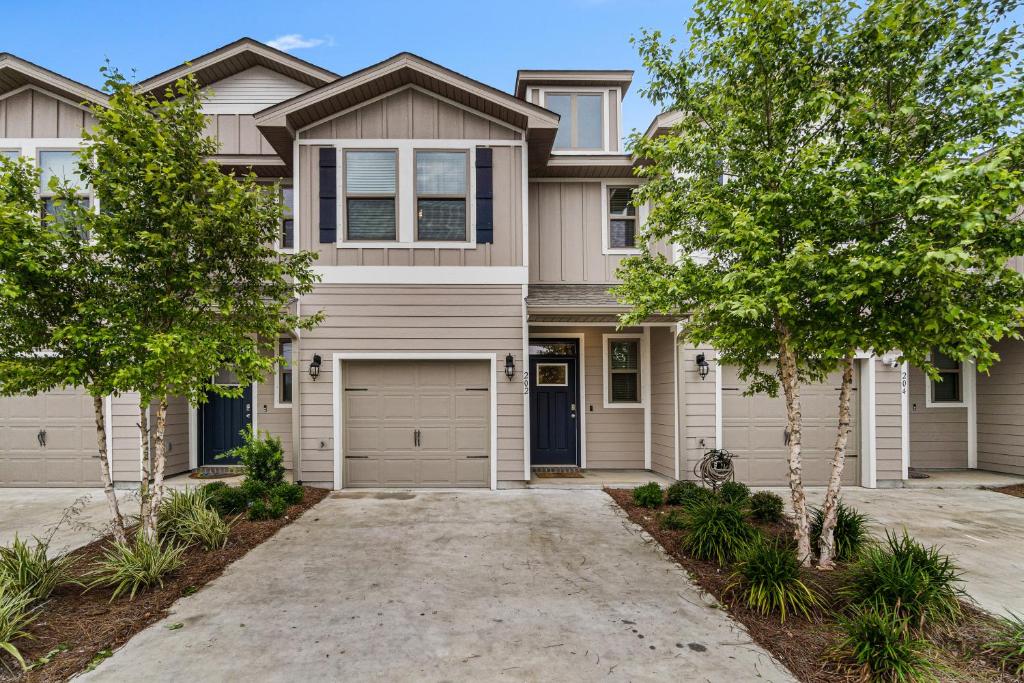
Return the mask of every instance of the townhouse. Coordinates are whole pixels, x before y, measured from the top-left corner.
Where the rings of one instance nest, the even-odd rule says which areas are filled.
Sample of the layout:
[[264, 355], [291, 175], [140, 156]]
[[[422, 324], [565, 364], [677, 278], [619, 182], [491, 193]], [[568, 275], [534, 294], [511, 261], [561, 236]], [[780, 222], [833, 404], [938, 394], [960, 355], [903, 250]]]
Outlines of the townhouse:
[[[209, 133], [221, 142], [217, 161], [226, 172], [252, 172], [281, 188], [286, 209], [278, 248], [315, 251], [321, 284], [294, 303], [301, 312], [324, 311], [324, 325], [277, 341], [287, 362], [236, 400], [215, 397], [197, 409], [175, 398], [168, 421], [168, 473], [225, 465], [217, 456], [235, 446], [246, 424], [280, 437], [293, 478], [322, 487], [516, 487], [529, 482], [533, 467], [646, 470], [687, 479], [706, 449], [725, 448], [737, 455], [737, 479], [755, 485], [785, 484], [785, 413], [780, 399], [746, 395], [734, 369], [716, 362], [714, 349], [679, 344], [676, 320], [655, 317], [634, 328], [617, 328], [617, 316], [625, 310], [609, 292], [620, 259], [636, 252], [645, 210], [631, 205], [636, 160], [622, 149], [622, 103], [631, 88], [632, 72], [620, 70], [522, 70], [509, 93], [405, 52], [344, 77], [250, 39], [242, 39], [139, 82], [138, 89], [160, 96], [174, 80], [191, 73], [208, 91]], [[1024, 344], [1006, 341], [999, 348], [1004, 360], [988, 376], [948, 359], [937, 359], [946, 381], [933, 384], [919, 370], [866, 354], [857, 361], [853, 432], [845, 481], [851, 486], [900, 486], [913, 468], [978, 468], [1024, 475]], [[0, 399], [0, 486], [90, 486], [99, 481], [91, 401], [71, 387], [39, 396]], [[9, 54], [0, 54], [0, 154], [31, 157], [49, 175], [69, 176], [83, 130], [94, 124], [83, 103], [104, 105], [103, 93]], [[834, 435], [837, 381], [805, 387], [805, 478], [810, 483], [825, 483]], [[135, 396], [108, 397], [109, 458], [116, 482], [128, 485], [140, 479]], [[667, 133], [672, 113], [652, 121], [648, 136]], [[215, 381], [237, 381], [227, 369]]]

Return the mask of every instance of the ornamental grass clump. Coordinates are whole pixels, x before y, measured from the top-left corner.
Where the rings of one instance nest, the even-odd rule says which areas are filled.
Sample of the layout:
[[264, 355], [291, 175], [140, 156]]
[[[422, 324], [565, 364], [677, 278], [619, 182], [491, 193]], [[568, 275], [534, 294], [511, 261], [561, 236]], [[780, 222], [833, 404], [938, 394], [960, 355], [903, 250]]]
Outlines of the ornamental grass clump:
[[686, 513], [682, 510], [671, 510], [661, 515], [659, 522], [660, 526], [665, 529], [680, 530], [686, 528]]
[[840, 615], [838, 619], [841, 635], [837, 643], [831, 650], [831, 656], [843, 667], [856, 675], [860, 681], [912, 682], [936, 680], [937, 668], [928, 655], [928, 642], [914, 635], [906, 617], [886, 608], [865, 607], [856, 609], [847, 615]]
[[126, 594], [133, 600], [138, 591], [158, 586], [162, 587], [164, 577], [176, 570], [182, 565], [186, 546], [158, 540], [152, 541], [147, 539], [140, 532], [133, 540], [126, 543], [114, 542], [106, 549], [89, 574], [92, 578], [88, 585], [90, 589], [97, 586], [113, 588], [112, 601]]
[[0, 585], [5, 585], [15, 592], [25, 593], [31, 601], [36, 602], [47, 599], [56, 587], [71, 580], [70, 568], [71, 560], [66, 556], [49, 557], [49, 542], [34, 538], [34, 546], [16, 536], [10, 546], [0, 547]]
[[32, 638], [26, 629], [37, 618], [37, 612], [33, 605], [33, 599], [27, 592], [18, 590], [10, 585], [0, 583], [0, 662], [3, 662], [2, 656], [5, 652], [20, 665], [22, 669], [26, 669], [26, 664], [15, 643], [16, 640]]
[[998, 658], [1002, 669], [1011, 673], [1016, 676], [1024, 678], [1024, 619], [1012, 614], [1000, 620], [993, 640], [985, 644], [984, 648], [985, 652]]
[[637, 506], [654, 509], [660, 506], [663, 502], [664, 494], [659, 484], [655, 482], [650, 482], [633, 489], [632, 494], [633, 501]]
[[772, 492], [766, 491], [759, 491], [751, 495], [748, 504], [749, 515], [754, 519], [762, 522], [775, 523], [782, 521], [784, 517], [784, 501], [780, 496]]
[[763, 615], [777, 615], [783, 624], [789, 614], [798, 613], [809, 618], [811, 610], [821, 602], [818, 593], [801, 579], [799, 560], [794, 549], [777, 541], [758, 540], [749, 544], [739, 552], [734, 571], [725, 592], [738, 595], [747, 607]]
[[[841, 561], [852, 561], [870, 541], [870, 537], [868, 529], [869, 521], [868, 516], [859, 512], [855, 509], [845, 505], [842, 501], [838, 501], [836, 511], [836, 525], [834, 529], [834, 544], [833, 559]], [[812, 508], [810, 516], [810, 532], [812, 549], [819, 547], [824, 520], [824, 511], [820, 508]]]
[[712, 499], [691, 505], [686, 511], [683, 529], [686, 533], [682, 541], [683, 550], [697, 559], [713, 561], [720, 565], [724, 565], [736, 558], [740, 551], [757, 536], [757, 531], [746, 521], [741, 507], [716, 499]]

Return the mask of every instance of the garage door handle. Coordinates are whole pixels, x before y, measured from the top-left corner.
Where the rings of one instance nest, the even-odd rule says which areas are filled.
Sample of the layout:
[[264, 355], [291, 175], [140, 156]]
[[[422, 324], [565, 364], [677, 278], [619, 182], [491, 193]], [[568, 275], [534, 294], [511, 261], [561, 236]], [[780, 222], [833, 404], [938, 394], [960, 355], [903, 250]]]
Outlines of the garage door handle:
[[419, 447], [420, 445], [420, 437], [421, 439], [420, 430], [415, 428], [414, 433], [414, 446]]
[[46, 440], [47, 434], [46, 430], [41, 429], [37, 435], [37, 440], [41, 448], [46, 446]]
[[791, 435], [788, 427], [784, 429], [784, 445], [788, 446], [790, 443], [790, 439]]

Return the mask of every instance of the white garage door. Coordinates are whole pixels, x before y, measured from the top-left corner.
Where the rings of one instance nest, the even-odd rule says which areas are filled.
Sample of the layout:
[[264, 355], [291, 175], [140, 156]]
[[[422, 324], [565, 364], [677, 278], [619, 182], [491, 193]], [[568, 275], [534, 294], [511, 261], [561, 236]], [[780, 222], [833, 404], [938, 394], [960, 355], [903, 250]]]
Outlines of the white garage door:
[[490, 475], [489, 449], [490, 443], [490, 363], [477, 361], [346, 361], [343, 368], [344, 393], [343, 402], [343, 487], [484, 487], [489, 485]]
[[[743, 396], [745, 384], [739, 380], [735, 367], [724, 366], [722, 372], [723, 447], [739, 457], [734, 463], [737, 481], [762, 486], [788, 485], [788, 448], [786, 444], [787, 417], [782, 392], [774, 399], [765, 395]], [[836, 373], [824, 383], [801, 386], [803, 480], [806, 485], [826, 485], [829, 477], [837, 427], [840, 374]], [[851, 407], [852, 429], [849, 438], [843, 481], [845, 485], [858, 484], [859, 476], [859, 368], [855, 368]]]
[[92, 398], [83, 392], [70, 390], [51, 392], [32, 397], [14, 397], [0, 398], [0, 486], [15, 487], [71, 487], [100, 485], [100, 464], [96, 459], [97, 443]]

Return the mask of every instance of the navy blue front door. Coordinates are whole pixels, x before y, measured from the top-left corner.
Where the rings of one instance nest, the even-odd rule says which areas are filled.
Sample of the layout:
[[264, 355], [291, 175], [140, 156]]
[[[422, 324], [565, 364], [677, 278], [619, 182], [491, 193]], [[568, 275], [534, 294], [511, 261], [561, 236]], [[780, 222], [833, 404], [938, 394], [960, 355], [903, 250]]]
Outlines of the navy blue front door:
[[530, 373], [530, 399], [531, 465], [579, 466], [578, 447], [578, 412], [581, 407], [578, 396], [578, 364], [575, 340], [566, 341], [556, 340], [548, 342], [531, 340]]
[[251, 422], [252, 408], [252, 387], [246, 387], [241, 398], [231, 398], [223, 397], [211, 392], [206, 403], [200, 407], [200, 453], [202, 465], [222, 465], [237, 464], [238, 459], [233, 457], [221, 458], [215, 457], [242, 444], [244, 440], [242, 435], [243, 431]]

